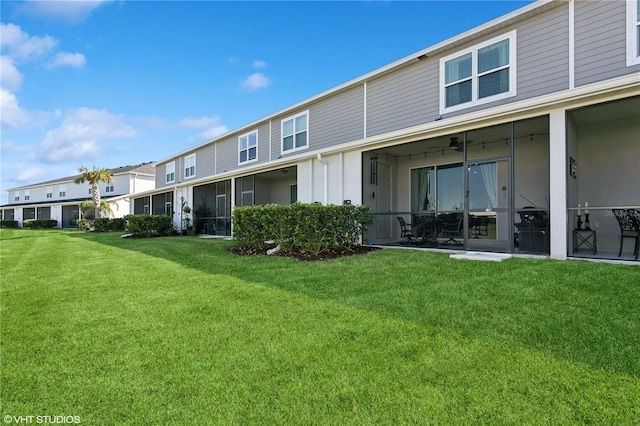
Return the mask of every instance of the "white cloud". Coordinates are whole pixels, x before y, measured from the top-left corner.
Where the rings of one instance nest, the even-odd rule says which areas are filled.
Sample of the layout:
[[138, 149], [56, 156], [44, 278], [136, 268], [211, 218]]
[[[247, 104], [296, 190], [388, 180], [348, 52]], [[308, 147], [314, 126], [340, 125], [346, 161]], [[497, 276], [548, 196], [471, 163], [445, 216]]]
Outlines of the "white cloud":
[[30, 152], [33, 147], [31, 146], [18, 145], [10, 141], [2, 141], [0, 144], [0, 151], [5, 154]]
[[185, 118], [180, 121], [180, 126], [182, 127], [194, 129], [203, 129], [208, 128], [219, 125], [221, 121], [219, 116], [213, 116], [211, 117], [204, 116], [195, 118], [191, 117]]
[[270, 81], [264, 74], [260, 73], [254, 73], [246, 79], [241, 82], [241, 87], [243, 91], [253, 92], [259, 89], [269, 87]]
[[28, 0], [19, 4], [16, 8], [16, 12], [22, 14], [42, 19], [64, 22], [70, 24], [77, 24], [87, 19], [94, 10], [103, 4], [109, 2], [109, 0], [70, 1], [50, 1]]
[[223, 125], [215, 126], [207, 129], [199, 134], [197, 137], [198, 140], [210, 140], [228, 132], [228, 128]]
[[3, 127], [12, 127], [16, 128], [23, 127], [29, 124], [30, 120], [29, 113], [20, 107], [16, 98], [15, 95], [9, 92], [4, 89], [0, 89], [0, 109], [1, 123]]
[[259, 60], [254, 60], [252, 64], [252, 67], [257, 68], [265, 68], [267, 67], [267, 63], [265, 61]]
[[41, 167], [25, 167], [19, 164], [16, 168], [16, 172], [14, 172], [12, 180], [19, 182], [26, 182], [33, 181], [41, 179], [47, 175], [47, 170]]
[[64, 162], [72, 160], [95, 159], [100, 151], [99, 141], [125, 137], [131, 137], [136, 135], [136, 130], [125, 123], [122, 116], [112, 114], [105, 110], [99, 110], [83, 107], [71, 111], [58, 128], [49, 131], [40, 145], [39, 160], [46, 162]]
[[0, 87], [5, 90], [11, 92], [18, 90], [22, 83], [23, 77], [22, 73], [16, 68], [12, 59], [8, 56], [4, 55], [0, 57]]
[[59, 52], [51, 63], [48, 67], [51, 68], [55, 68], [67, 66], [74, 67], [78, 68], [84, 66], [86, 62], [85, 56], [81, 53], [77, 53]]
[[22, 30], [18, 25], [11, 24], [0, 24], [0, 30], [2, 34], [0, 41], [0, 48], [14, 60], [19, 62], [31, 60], [48, 55], [55, 47], [59, 42], [48, 35], [40, 37], [36, 36], [30, 36]]
[[183, 119], [179, 123], [181, 127], [202, 130], [197, 136], [190, 139], [200, 141], [205, 140], [209, 140], [228, 132], [228, 128], [222, 124], [219, 116], [213, 116], [211, 117], [203, 116], [201, 117], [190, 117]]

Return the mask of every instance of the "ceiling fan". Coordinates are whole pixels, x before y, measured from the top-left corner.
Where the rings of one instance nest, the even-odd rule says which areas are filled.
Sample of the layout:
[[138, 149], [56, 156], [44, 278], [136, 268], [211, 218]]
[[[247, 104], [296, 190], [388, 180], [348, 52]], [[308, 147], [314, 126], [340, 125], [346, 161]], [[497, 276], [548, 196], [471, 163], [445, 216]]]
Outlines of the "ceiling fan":
[[449, 148], [456, 151], [461, 152], [463, 151], [463, 141], [458, 141], [458, 138], [456, 137], [451, 137], [450, 143], [449, 144]]

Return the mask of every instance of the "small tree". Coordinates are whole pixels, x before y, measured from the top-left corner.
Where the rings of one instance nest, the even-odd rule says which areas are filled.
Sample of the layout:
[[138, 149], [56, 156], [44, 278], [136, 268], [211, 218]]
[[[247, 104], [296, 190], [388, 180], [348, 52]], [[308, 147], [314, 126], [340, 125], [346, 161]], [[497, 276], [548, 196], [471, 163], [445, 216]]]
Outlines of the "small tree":
[[95, 218], [99, 218], [101, 209], [101, 196], [99, 186], [99, 182], [113, 182], [114, 177], [110, 170], [106, 169], [99, 169], [94, 166], [92, 170], [89, 170], [86, 166], [82, 166], [79, 170], [81, 174], [75, 181], [76, 184], [80, 184], [86, 182], [90, 182], [92, 189], [92, 195], [95, 212]]

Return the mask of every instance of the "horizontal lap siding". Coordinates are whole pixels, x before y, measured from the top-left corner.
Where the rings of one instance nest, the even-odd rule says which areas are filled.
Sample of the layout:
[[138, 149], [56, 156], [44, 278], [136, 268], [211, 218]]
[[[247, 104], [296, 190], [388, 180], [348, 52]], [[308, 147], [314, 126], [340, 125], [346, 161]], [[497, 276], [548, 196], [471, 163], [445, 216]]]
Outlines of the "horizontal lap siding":
[[585, 1], [576, 2], [575, 11], [575, 74], [576, 86], [584, 85], [617, 77], [640, 71], [640, 66], [626, 67], [626, 5], [624, 1], [605, 1], [601, 2]]
[[[218, 174], [238, 168], [238, 143], [237, 136], [231, 136], [216, 143], [217, 147], [217, 165], [216, 170]], [[211, 176], [213, 176], [212, 172]]]
[[[181, 163], [180, 158], [176, 157], [176, 158], [170, 160], [156, 165], [155, 188], [160, 188], [168, 186], [172, 186], [176, 184], [180, 179], [181, 173], [183, 173], [181, 170]], [[166, 165], [175, 160], [175, 182], [168, 184], [166, 182]]]
[[329, 147], [355, 140], [362, 139], [364, 135], [364, 87], [360, 85], [354, 88], [327, 99], [311, 105], [309, 109], [309, 148], [315, 150]]
[[439, 115], [438, 108], [438, 59], [428, 59], [367, 83], [367, 137], [372, 136], [433, 121]]
[[207, 176], [213, 175], [215, 172], [215, 144], [208, 144], [195, 152], [196, 156], [196, 178], [201, 178]]

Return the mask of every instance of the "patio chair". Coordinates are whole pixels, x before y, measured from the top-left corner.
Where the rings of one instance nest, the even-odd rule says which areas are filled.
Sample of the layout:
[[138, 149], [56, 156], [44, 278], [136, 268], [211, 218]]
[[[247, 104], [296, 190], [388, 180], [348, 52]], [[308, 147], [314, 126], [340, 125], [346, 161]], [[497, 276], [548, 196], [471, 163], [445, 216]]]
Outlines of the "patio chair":
[[439, 219], [441, 220], [442, 226], [440, 233], [442, 237], [449, 238], [442, 243], [447, 245], [450, 241], [457, 245], [461, 245], [463, 242], [456, 240], [456, 237], [460, 237], [462, 235], [462, 231], [463, 213], [450, 213], [441, 215]]
[[401, 238], [405, 238], [408, 239], [404, 242], [409, 243], [413, 241], [413, 235], [412, 226], [410, 223], [406, 223], [406, 222], [403, 217], [399, 216], [397, 218], [399, 222], [401, 230], [401, 235], [400, 233]]
[[636, 261], [640, 252], [640, 212], [634, 209], [613, 209], [613, 213], [617, 220], [621, 231], [619, 255], [617, 257], [621, 257], [625, 237], [626, 238], [630, 238], [634, 240], [634, 251], [633, 253]]

